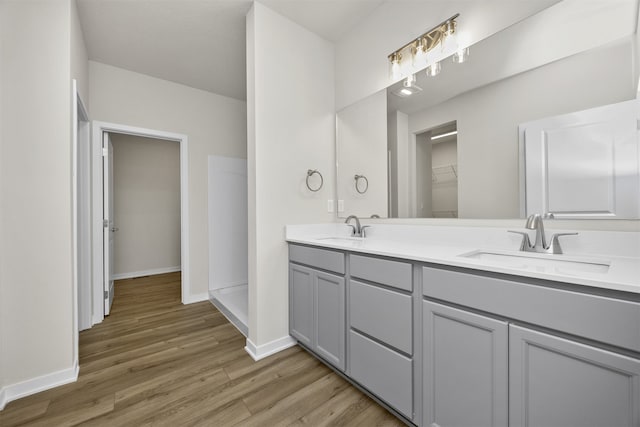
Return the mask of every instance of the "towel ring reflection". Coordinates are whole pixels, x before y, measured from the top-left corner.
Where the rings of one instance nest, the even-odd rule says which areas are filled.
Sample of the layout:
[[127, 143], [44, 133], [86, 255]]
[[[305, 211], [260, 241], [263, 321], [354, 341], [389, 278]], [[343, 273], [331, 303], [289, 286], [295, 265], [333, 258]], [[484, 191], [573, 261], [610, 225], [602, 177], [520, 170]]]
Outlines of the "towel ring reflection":
[[[367, 179], [366, 176], [357, 174], [354, 176], [355, 184], [355, 188], [356, 190], [359, 194], [363, 194], [367, 192], [369, 184]], [[364, 188], [361, 192], [360, 187], [360, 180], [364, 180]]]
[[[323, 177], [321, 173], [316, 169], [312, 170], [312, 169], [307, 170], [306, 185], [310, 191], [315, 192], [319, 191], [322, 188], [323, 184]], [[314, 189], [315, 188], [312, 188], [309, 182], [309, 179], [315, 174], [317, 174], [320, 178], [320, 183], [318, 187]]]

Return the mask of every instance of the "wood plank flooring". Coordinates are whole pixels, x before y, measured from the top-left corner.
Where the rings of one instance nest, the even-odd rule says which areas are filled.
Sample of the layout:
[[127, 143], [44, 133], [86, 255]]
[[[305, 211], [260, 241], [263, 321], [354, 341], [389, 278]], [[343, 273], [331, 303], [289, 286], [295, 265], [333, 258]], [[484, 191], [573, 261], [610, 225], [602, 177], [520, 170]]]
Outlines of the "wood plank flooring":
[[180, 272], [118, 281], [111, 315], [100, 324], [80, 333], [80, 374], [77, 382], [46, 391], [9, 403], [0, 414], [0, 426], [125, 426], [162, 425], [171, 426], [265, 426], [300, 425], [399, 426], [403, 424], [387, 411], [297, 346], [257, 362], [253, 361], [244, 350], [245, 339], [209, 301], [183, 306], [180, 301]]

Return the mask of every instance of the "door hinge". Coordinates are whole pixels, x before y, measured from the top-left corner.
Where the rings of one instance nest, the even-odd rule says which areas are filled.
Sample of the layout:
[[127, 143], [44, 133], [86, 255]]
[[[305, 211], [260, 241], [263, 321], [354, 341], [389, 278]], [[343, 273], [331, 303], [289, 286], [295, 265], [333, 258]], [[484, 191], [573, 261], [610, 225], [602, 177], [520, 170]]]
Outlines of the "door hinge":
[[104, 147], [103, 149], [102, 147], [102, 155], [103, 157], [107, 157], [108, 155], [108, 148]]
[[104, 291], [104, 299], [108, 299], [109, 297], [109, 293], [108, 291]]
[[103, 228], [107, 228], [109, 224], [109, 223], [108, 219], [104, 219], [103, 222]]

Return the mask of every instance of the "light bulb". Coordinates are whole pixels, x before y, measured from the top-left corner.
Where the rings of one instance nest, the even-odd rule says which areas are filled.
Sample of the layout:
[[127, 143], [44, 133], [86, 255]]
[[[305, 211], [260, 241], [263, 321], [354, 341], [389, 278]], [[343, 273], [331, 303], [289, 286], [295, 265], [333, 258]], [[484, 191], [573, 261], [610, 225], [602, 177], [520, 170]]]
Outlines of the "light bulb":
[[419, 70], [425, 67], [427, 62], [427, 58], [426, 43], [423, 38], [417, 41], [415, 46], [412, 51], [413, 53], [413, 67], [415, 70]]
[[426, 69], [426, 74], [431, 77], [435, 77], [436, 76], [440, 73], [441, 67], [441, 66], [440, 62], [436, 62], [432, 64]]
[[395, 53], [390, 56], [390, 78], [394, 81], [396, 81], [403, 77], [403, 76], [400, 64], [402, 57], [400, 53]]
[[454, 54], [452, 57], [454, 63], [461, 63], [465, 62], [468, 58], [469, 54], [469, 49], [468, 47], [466, 48], [458, 49]]
[[416, 80], [416, 75], [414, 74], [410, 74], [403, 83], [404, 87], [408, 87], [407, 88], [411, 87], [415, 84]]

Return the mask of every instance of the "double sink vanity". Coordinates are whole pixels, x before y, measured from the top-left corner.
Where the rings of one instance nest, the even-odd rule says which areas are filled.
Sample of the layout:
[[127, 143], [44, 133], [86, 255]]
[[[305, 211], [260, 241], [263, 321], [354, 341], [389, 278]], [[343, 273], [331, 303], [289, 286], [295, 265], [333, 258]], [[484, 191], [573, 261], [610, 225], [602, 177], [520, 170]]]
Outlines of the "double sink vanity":
[[612, 232], [580, 231], [580, 235], [561, 241], [567, 247], [564, 254], [521, 252], [521, 237], [501, 228], [428, 226], [372, 224], [365, 237], [353, 237], [352, 229], [343, 223], [286, 227], [289, 246], [290, 334], [303, 346], [397, 415], [404, 423], [422, 426], [640, 426], [640, 240], [637, 232]]

